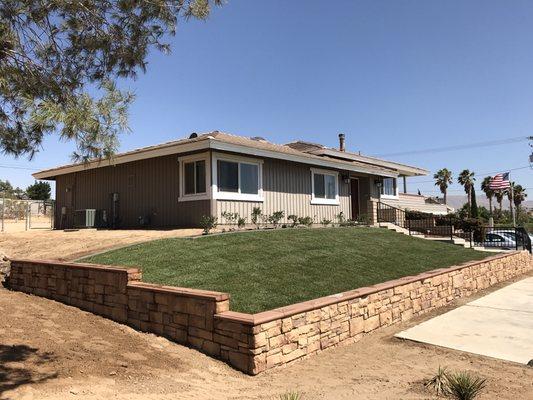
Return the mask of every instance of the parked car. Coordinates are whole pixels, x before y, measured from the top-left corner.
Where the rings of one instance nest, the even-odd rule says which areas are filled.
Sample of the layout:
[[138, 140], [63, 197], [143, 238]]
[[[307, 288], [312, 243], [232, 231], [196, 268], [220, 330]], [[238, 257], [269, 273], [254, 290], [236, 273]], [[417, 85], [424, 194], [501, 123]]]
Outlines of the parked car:
[[510, 250], [516, 248], [516, 235], [514, 238], [508, 235], [501, 231], [496, 232], [489, 232], [485, 235], [485, 239], [482, 243], [483, 246], [489, 248], [498, 248], [504, 250]]

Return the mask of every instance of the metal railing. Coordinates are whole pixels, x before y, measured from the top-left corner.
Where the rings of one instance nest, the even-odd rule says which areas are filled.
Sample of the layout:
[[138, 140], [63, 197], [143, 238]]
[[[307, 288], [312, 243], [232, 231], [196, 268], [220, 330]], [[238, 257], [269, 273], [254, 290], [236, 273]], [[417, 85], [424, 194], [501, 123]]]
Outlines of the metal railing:
[[421, 235], [427, 237], [441, 238], [452, 241], [458, 238], [465, 240], [472, 247], [483, 247], [484, 249], [505, 250], [528, 250], [531, 254], [532, 250], [532, 238], [525, 228], [509, 226], [507, 227], [494, 227], [474, 225], [469, 225], [466, 221], [454, 219], [450, 216], [440, 216], [426, 213], [407, 211], [379, 202], [377, 204], [377, 223], [389, 223], [395, 225], [408, 231], [409, 235]]
[[451, 217], [447, 216], [439, 216], [426, 213], [406, 211], [389, 205], [384, 203], [378, 202], [377, 207], [377, 219], [378, 223], [390, 223], [409, 231], [409, 235], [420, 235], [432, 237], [439, 237], [453, 240], [453, 225]]

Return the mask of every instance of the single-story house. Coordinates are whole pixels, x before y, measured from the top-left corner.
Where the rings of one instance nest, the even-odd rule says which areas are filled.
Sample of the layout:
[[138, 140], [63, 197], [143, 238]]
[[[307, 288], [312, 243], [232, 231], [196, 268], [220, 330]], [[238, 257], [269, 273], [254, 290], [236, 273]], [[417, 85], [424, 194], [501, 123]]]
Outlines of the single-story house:
[[[62, 229], [95, 224], [117, 227], [185, 227], [198, 226], [201, 218], [206, 215], [216, 216], [220, 225], [226, 222], [223, 216], [226, 212], [237, 213], [250, 223], [252, 208], [259, 207], [265, 216], [283, 210], [287, 223], [287, 216], [311, 217], [317, 223], [325, 219], [334, 221], [341, 211], [346, 219], [355, 219], [364, 216], [375, 222], [377, 201], [388, 202], [401, 209], [403, 200], [413, 205], [413, 195], [407, 195], [406, 178], [428, 174], [424, 169], [366, 156], [345, 150], [344, 135], [340, 133], [338, 149], [301, 141], [278, 145], [259, 137], [250, 138], [214, 131], [206, 134], [192, 134], [187, 138], [117, 154], [110, 160], [98, 160], [86, 163], [72, 164], [41, 171], [32, 175], [37, 179], [56, 180], [55, 228]], [[420, 195], [416, 200], [428, 210], [428, 206], [436, 211], [446, 210], [445, 206], [426, 203]]]

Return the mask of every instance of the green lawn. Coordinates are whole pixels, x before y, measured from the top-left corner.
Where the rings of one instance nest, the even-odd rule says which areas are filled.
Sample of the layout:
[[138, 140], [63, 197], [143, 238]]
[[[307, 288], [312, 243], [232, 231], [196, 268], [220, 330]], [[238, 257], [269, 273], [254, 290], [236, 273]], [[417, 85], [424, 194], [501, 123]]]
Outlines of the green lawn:
[[231, 293], [231, 310], [253, 313], [340, 292], [467, 261], [484, 258], [488, 254], [444, 243], [428, 241], [403, 235], [382, 229], [357, 227], [353, 228], [304, 229], [286, 229], [246, 232], [195, 238], [166, 239], [149, 242], [85, 258], [85, 262], [142, 267], [144, 281], [168, 285], [220, 291]]

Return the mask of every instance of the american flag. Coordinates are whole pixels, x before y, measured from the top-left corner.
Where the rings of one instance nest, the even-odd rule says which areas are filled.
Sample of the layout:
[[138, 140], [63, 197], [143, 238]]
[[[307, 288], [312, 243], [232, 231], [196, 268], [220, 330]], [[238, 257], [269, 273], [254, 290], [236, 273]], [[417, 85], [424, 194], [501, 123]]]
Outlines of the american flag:
[[498, 174], [491, 178], [490, 183], [489, 185], [490, 189], [497, 190], [501, 190], [506, 189], [510, 187], [509, 172], [505, 173], [502, 173]]

